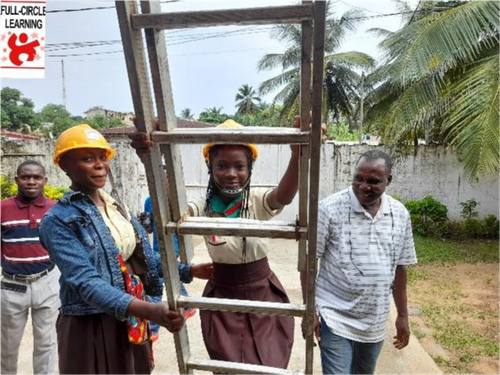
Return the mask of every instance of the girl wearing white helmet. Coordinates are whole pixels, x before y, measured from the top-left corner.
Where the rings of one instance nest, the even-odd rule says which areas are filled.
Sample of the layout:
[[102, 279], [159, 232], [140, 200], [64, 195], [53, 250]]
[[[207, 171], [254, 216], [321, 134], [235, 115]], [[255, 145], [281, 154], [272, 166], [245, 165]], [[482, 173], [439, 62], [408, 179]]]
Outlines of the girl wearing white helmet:
[[[268, 220], [280, 213], [283, 207], [291, 203], [298, 189], [298, 146], [292, 146], [292, 153], [289, 165], [278, 186], [274, 189], [260, 188], [249, 188], [254, 163], [258, 156], [257, 146], [250, 144], [225, 144], [221, 145], [207, 144], [202, 151], [208, 168], [209, 180], [206, 196], [188, 203], [191, 216], [201, 216]], [[292, 317], [262, 314], [236, 313], [204, 310], [200, 312], [204, 340], [211, 359], [286, 368], [289, 361], [293, 343], [294, 321]], [[267, 238], [243, 237], [225, 237], [213, 235], [204, 237], [210, 255], [214, 264], [213, 278], [209, 280], [202, 295], [206, 297], [266, 301], [271, 302], [290, 303], [286, 292], [276, 276], [269, 267], [267, 256], [269, 242]], [[147, 152], [152, 143], [146, 139], [145, 134], [137, 132], [131, 135], [132, 145], [140, 156]], [[223, 128], [233, 128], [242, 126], [229, 119], [218, 127]], [[297, 127], [299, 119], [295, 119]]]

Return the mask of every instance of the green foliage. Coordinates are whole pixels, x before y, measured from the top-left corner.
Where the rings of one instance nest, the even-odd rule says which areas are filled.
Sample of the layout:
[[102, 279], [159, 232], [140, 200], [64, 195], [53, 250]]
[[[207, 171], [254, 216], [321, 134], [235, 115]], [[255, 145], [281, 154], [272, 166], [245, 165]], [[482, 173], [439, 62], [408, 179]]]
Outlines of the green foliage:
[[355, 130], [356, 131], [351, 132], [348, 125], [344, 123], [328, 123], [327, 128], [326, 135], [328, 139], [339, 141], [350, 141], [355, 142], [359, 141], [359, 131]]
[[44, 106], [40, 112], [41, 121], [45, 123], [49, 123], [53, 124], [52, 127], [41, 129], [47, 136], [49, 132], [56, 136], [58, 135], [67, 129], [78, 124], [72, 117], [70, 113], [66, 109], [63, 105], [53, 104], [48, 104]]
[[286, 121], [280, 117], [280, 112], [281, 106], [269, 106], [263, 102], [258, 108], [258, 112], [254, 114], [235, 114], [232, 118], [237, 122], [243, 125], [248, 126], [263, 126], [270, 127], [287, 126]]
[[181, 119], [190, 120], [194, 120], [194, 114], [190, 108], [186, 108], [181, 111], [180, 116]]
[[213, 107], [211, 108], [205, 109], [204, 111], [200, 113], [198, 120], [198, 121], [216, 124], [220, 124], [227, 120], [229, 117], [229, 115], [222, 113], [222, 107], [216, 108], [218, 107]]
[[442, 224], [448, 220], [447, 214], [448, 210], [446, 206], [435, 200], [431, 195], [419, 200], [406, 201], [405, 206], [410, 213], [413, 229], [418, 235], [436, 235], [440, 236], [442, 228]]
[[44, 188], [44, 195], [48, 198], [55, 200], [58, 200], [62, 198], [64, 194], [68, 189], [67, 188], [59, 187], [55, 187], [47, 185]]
[[465, 233], [467, 237], [467, 238], [471, 238], [473, 239], [482, 237], [483, 231], [483, 226], [482, 221], [479, 220], [474, 218], [467, 218], [465, 221]]
[[22, 96], [22, 94], [19, 90], [7, 87], [1, 89], [1, 113], [2, 127], [8, 130], [17, 131], [21, 130], [27, 126], [32, 130], [36, 129], [41, 125], [40, 117], [34, 110], [34, 104], [32, 100]]
[[382, 124], [381, 134], [385, 143], [400, 150], [404, 147], [407, 151], [420, 138], [425, 137], [427, 141], [443, 143], [456, 150], [460, 161], [463, 163], [465, 174], [470, 180], [476, 180], [482, 175], [498, 175], [500, 135], [499, 126], [499, 37], [499, 1], [463, 1], [447, 2], [445, 6], [429, 1], [422, 4], [424, 10], [415, 19], [396, 32], [388, 33], [380, 45], [384, 52], [383, 61], [376, 71], [367, 78], [367, 84], [374, 88], [367, 96], [367, 109], [366, 123]]
[[475, 209], [479, 204], [475, 199], [471, 199], [465, 202], [461, 202], [460, 204], [462, 207], [461, 213], [461, 217], [468, 219], [479, 216], [478, 215], [478, 213]]
[[15, 184], [5, 176], [1, 175], [0, 179], [1, 189], [1, 199], [4, 199], [13, 196], [17, 194], [17, 185]]
[[238, 92], [235, 97], [236, 104], [237, 110], [237, 114], [243, 115], [246, 114], [255, 114], [259, 111], [258, 104], [261, 100], [257, 93], [252, 87], [247, 84], [243, 84], [238, 90]]
[[495, 241], [482, 240], [464, 241], [449, 240], [445, 241], [435, 238], [416, 235], [414, 239], [417, 256], [419, 264], [439, 263], [448, 264], [466, 263], [471, 264], [480, 263], [499, 263], [499, 243]]
[[[337, 119], [342, 116], [350, 120], [359, 116], [359, 96], [361, 75], [359, 72], [371, 70], [375, 65], [374, 59], [367, 55], [356, 51], [339, 52], [343, 42], [351, 31], [355, 30], [355, 19], [361, 15], [359, 9], [348, 11], [338, 16], [334, 14], [333, 2], [328, 2], [325, 29], [325, 54], [323, 90], [323, 101], [322, 105], [324, 118], [330, 113]], [[258, 64], [258, 70], [281, 69], [281, 73], [261, 83], [259, 90], [260, 94], [266, 94], [274, 91], [278, 91], [273, 102], [283, 104], [281, 116], [289, 121], [299, 112], [301, 48], [301, 25], [283, 24], [274, 27], [271, 32], [271, 38], [276, 39], [283, 44], [285, 51], [281, 53], [269, 53], [262, 57]]]
[[105, 129], [124, 126], [124, 125], [123, 121], [119, 118], [109, 117], [107, 117], [103, 115], [96, 115], [92, 117], [86, 120], [86, 121], [92, 128], [97, 129]]

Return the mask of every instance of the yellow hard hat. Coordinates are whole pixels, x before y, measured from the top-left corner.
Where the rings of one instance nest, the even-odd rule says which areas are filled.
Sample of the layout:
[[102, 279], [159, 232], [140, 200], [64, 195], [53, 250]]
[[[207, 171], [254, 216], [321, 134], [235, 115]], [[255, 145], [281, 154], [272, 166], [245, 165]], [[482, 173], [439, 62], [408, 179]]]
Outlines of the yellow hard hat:
[[92, 129], [88, 124], [81, 124], [68, 129], [61, 134], [57, 140], [55, 150], [54, 159], [53, 157], [54, 164], [58, 166], [62, 155], [66, 152], [74, 149], [87, 148], [97, 148], [106, 150], [106, 157], [108, 161], [114, 156], [115, 152], [109, 145], [103, 135], [96, 130]]
[[[217, 126], [217, 128], [228, 128], [243, 127], [243, 125], [237, 123], [233, 120], [232, 119], [228, 119], [223, 123]], [[252, 156], [252, 160], [254, 161], [257, 159], [258, 155], [258, 148], [253, 144], [244, 143], [238, 144], [240, 143], [233, 143], [237, 145], [241, 145], [246, 147], [251, 150]], [[205, 160], [207, 163], [209, 160], [209, 152], [211, 148], [216, 144], [212, 143], [209, 143], [204, 146], [202, 153]]]

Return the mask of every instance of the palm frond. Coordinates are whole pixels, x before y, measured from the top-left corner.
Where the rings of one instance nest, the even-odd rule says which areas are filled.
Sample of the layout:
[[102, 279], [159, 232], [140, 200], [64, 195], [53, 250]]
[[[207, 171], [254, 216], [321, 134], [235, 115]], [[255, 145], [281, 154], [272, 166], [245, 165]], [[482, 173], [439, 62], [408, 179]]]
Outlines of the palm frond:
[[467, 177], [472, 180], [477, 180], [480, 175], [494, 176], [499, 174], [499, 146], [500, 142], [499, 129], [499, 62], [498, 55], [499, 51], [498, 47], [492, 51], [491, 55], [477, 62], [452, 89], [449, 94], [453, 104], [445, 116], [444, 126], [448, 134], [447, 139], [452, 147], [458, 151], [459, 157], [464, 164], [464, 170]]
[[439, 96], [439, 88], [430, 76], [420, 81], [405, 89], [399, 97], [392, 104], [384, 125], [383, 133], [386, 140], [396, 140], [400, 138], [402, 133], [407, 133], [409, 128], [416, 128], [421, 130], [422, 132], [429, 131], [429, 125], [433, 123], [437, 114], [443, 111], [446, 101]]
[[333, 54], [325, 56], [325, 62], [328, 63], [337, 64], [347, 68], [358, 68], [362, 69], [369, 70], [375, 67], [375, 60], [370, 56], [364, 53], [355, 51], [351, 51], [349, 52], [345, 52]]
[[284, 72], [277, 76], [269, 79], [261, 83], [259, 87], [259, 94], [264, 95], [279, 88], [280, 87], [287, 84], [300, 75], [300, 72], [298, 68], [294, 68], [296, 69], [291, 69], [285, 72]]
[[394, 32], [387, 29], [379, 28], [371, 28], [366, 30], [367, 32], [372, 34], [378, 37], [381, 37], [386, 38], [391, 36], [395, 33]]
[[480, 53], [478, 40], [489, 41], [490, 47], [494, 40], [498, 40], [499, 3], [495, 1], [472, 1], [439, 13], [434, 13], [411, 24], [395, 33], [381, 44], [386, 51], [384, 58], [386, 63], [394, 62], [393, 68], [397, 70], [394, 76], [403, 86], [431, 74], [437, 73], [442, 76], [448, 70], [456, 67], [461, 64], [473, 61]]

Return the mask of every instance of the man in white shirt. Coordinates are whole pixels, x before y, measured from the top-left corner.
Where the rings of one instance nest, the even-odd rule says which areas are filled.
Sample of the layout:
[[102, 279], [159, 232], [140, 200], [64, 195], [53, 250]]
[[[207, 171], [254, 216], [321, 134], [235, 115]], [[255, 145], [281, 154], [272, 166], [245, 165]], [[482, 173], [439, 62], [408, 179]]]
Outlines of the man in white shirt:
[[[415, 264], [416, 259], [409, 212], [400, 202], [385, 194], [386, 187], [391, 183], [392, 160], [386, 153], [374, 150], [365, 153], [358, 159], [351, 187], [330, 196], [319, 203], [317, 258], [321, 259], [316, 289], [316, 309], [315, 334], [320, 344], [323, 374], [373, 374], [378, 356], [385, 338], [391, 291], [397, 308], [395, 347], [401, 349], [408, 345], [410, 334], [408, 321], [406, 288], [407, 280], [406, 265]], [[307, 276], [304, 272], [301, 276], [304, 285]]]

